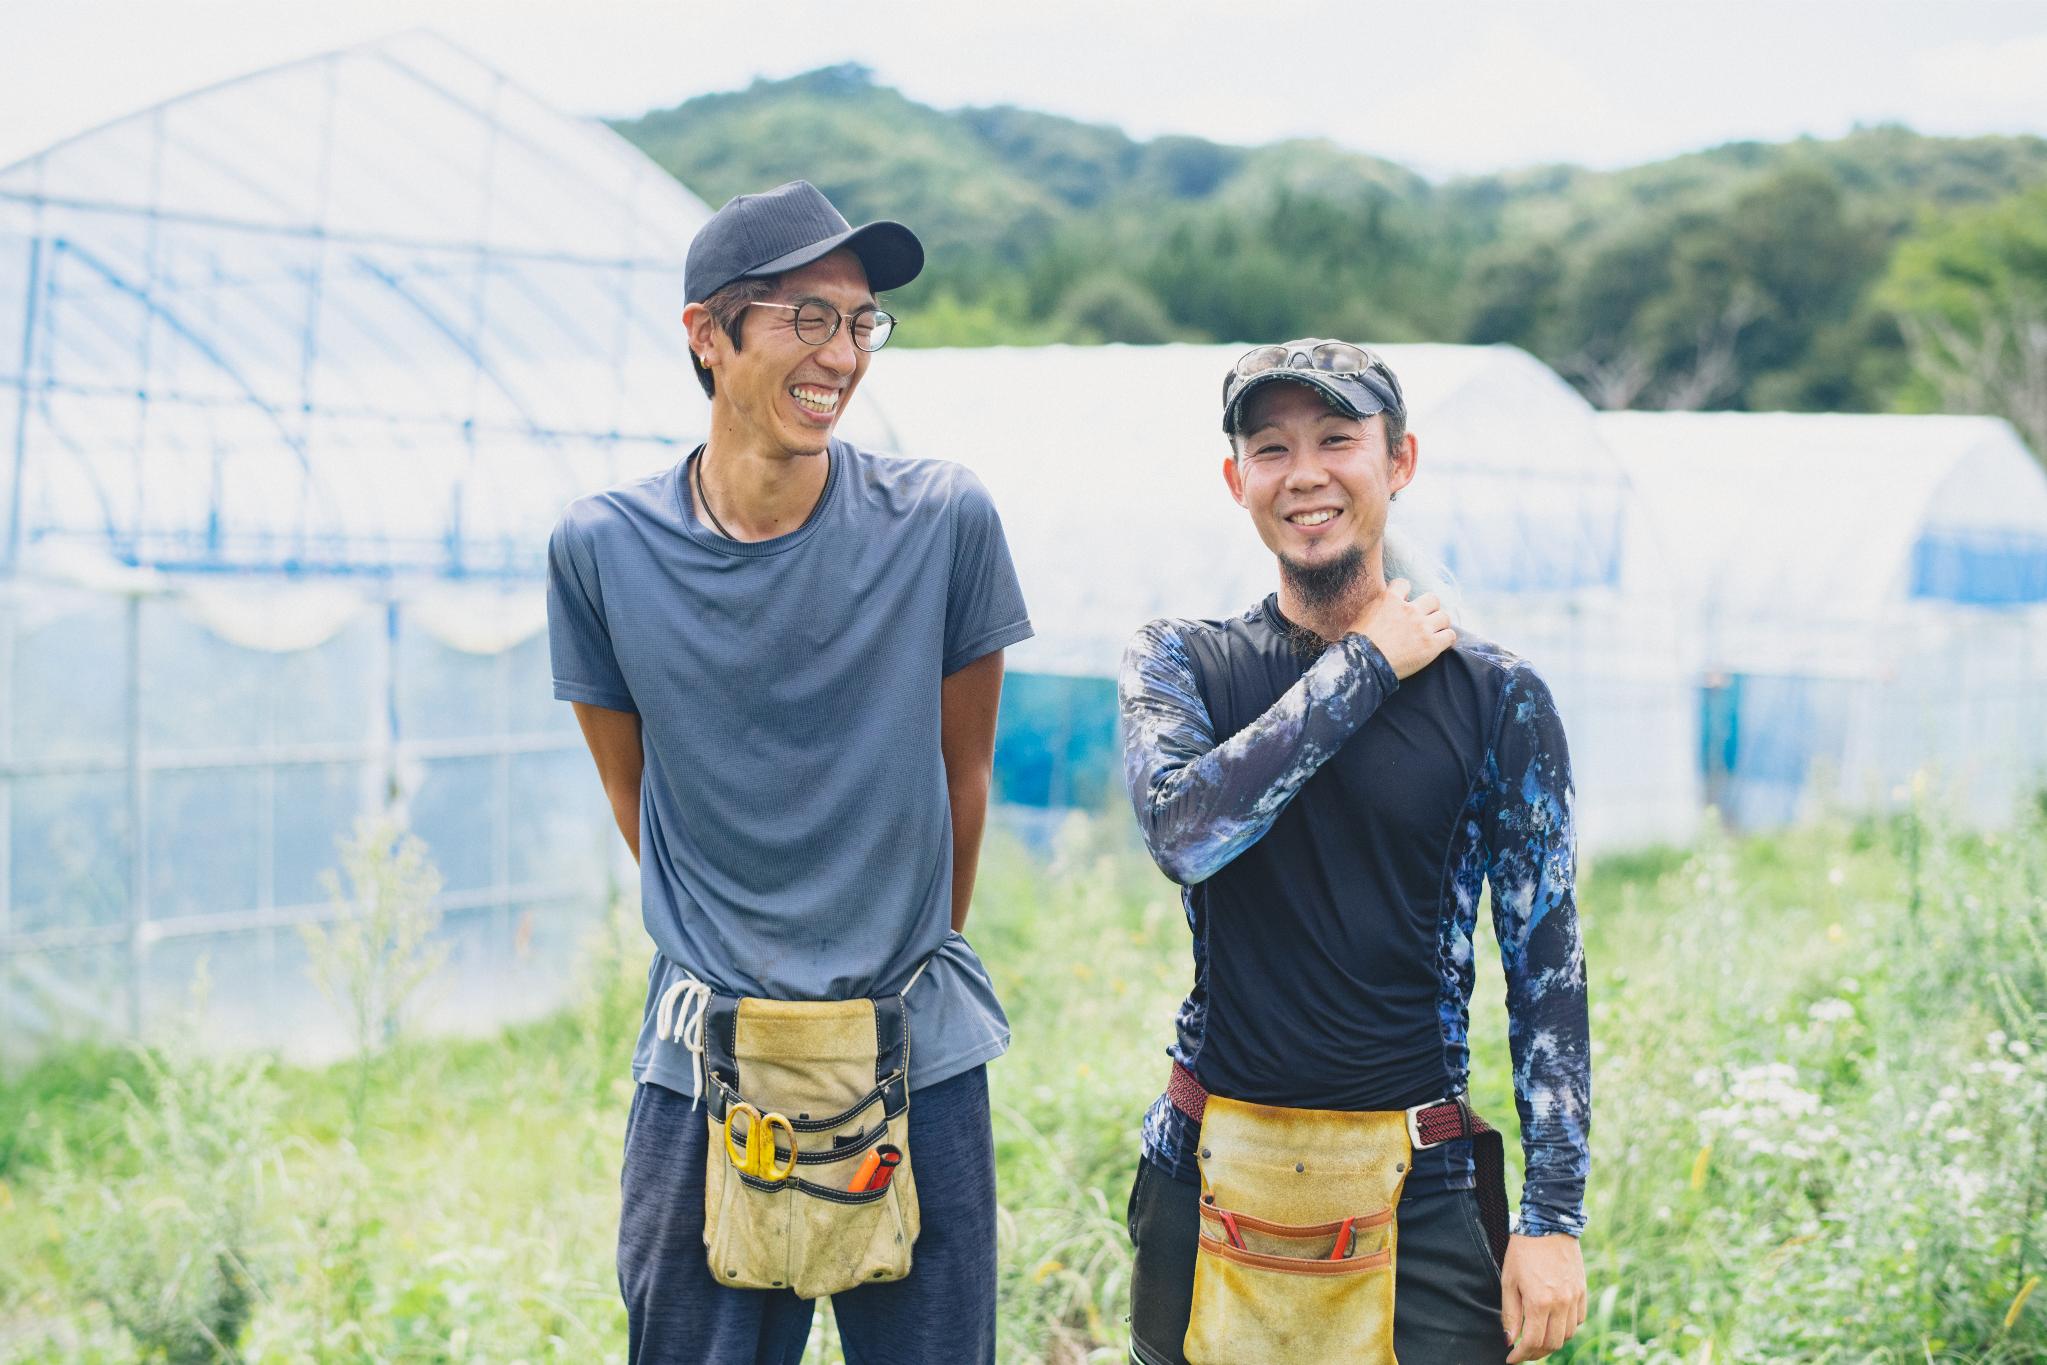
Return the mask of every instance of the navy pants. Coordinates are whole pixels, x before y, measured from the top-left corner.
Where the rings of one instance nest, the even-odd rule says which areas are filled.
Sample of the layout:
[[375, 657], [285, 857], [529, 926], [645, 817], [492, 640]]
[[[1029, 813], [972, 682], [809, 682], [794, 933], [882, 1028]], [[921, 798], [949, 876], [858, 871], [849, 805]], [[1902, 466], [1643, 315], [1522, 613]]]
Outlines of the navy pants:
[[[629, 1321], [629, 1360], [635, 1365], [799, 1365], [809, 1333], [814, 1304], [786, 1290], [748, 1290], [720, 1285], [709, 1273], [703, 1239], [707, 1119], [687, 1096], [650, 1083], [640, 1085], [627, 1123], [617, 1270]], [[869, 1284], [832, 1297], [847, 1365], [993, 1365], [995, 1357], [996, 1223], [994, 1154], [984, 1065], [911, 1094], [909, 1130], [922, 1223], [909, 1276], [899, 1281]]]
[[[1510, 1350], [1500, 1320], [1500, 1284], [1473, 1190], [1441, 1189], [1403, 1199], [1399, 1205], [1393, 1343], [1399, 1365], [1486, 1365], [1504, 1361]], [[1140, 1159], [1129, 1207], [1129, 1230], [1137, 1253], [1132, 1281], [1131, 1359], [1139, 1365], [1184, 1365], [1182, 1345], [1191, 1310], [1199, 1227], [1199, 1186], [1181, 1181], [1147, 1159]]]

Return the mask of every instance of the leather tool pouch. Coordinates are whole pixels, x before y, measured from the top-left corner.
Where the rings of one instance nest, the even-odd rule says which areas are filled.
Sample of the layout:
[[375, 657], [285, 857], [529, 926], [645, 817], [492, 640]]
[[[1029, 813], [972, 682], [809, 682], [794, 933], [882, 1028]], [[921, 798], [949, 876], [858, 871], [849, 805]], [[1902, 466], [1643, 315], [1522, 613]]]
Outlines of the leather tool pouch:
[[[902, 996], [830, 1002], [791, 1002], [712, 995], [704, 1017], [704, 1052], [710, 1147], [706, 1168], [705, 1244], [711, 1273], [722, 1284], [750, 1288], [787, 1288], [809, 1299], [907, 1275], [920, 1220], [908, 1136], [907, 1013]], [[725, 1115], [741, 1101], [789, 1119], [798, 1150], [793, 1175], [767, 1181], [738, 1169], [726, 1151]], [[883, 1189], [857, 1193], [847, 1189], [868, 1154], [884, 1142], [902, 1151], [900, 1163]], [[736, 1118], [732, 1138], [743, 1147], [747, 1119]], [[778, 1169], [788, 1164], [785, 1147], [775, 1157]]]
[[1192, 1306], [1183, 1352], [1190, 1365], [1238, 1365], [1301, 1359], [1391, 1363], [1398, 1203], [1411, 1155], [1403, 1113], [1355, 1113], [1255, 1105], [1210, 1095], [1200, 1131], [1201, 1221]]

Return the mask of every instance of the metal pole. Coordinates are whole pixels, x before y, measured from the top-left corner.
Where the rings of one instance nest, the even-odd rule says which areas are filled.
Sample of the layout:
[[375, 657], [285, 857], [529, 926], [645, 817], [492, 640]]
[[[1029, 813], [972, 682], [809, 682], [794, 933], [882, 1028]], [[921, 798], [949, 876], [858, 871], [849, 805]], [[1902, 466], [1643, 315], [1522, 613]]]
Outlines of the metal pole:
[[380, 710], [379, 741], [381, 770], [379, 783], [380, 797], [375, 814], [380, 816], [400, 801], [399, 748], [402, 738], [400, 730], [398, 666], [399, 604], [394, 598], [386, 603], [379, 705]]
[[[276, 813], [278, 782], [278, 754], [277, 715], [285, 690], [273, 684], [268, 688], [263, 717], [263, 761], [257, 772], [259, 780], [257, 913], [265, 914], [275, 908], [276, 854]], [[260, 933], [260, 958], [263, 974], [259, 990], [272, 1000], [277, 998], [277, 932], [275, 927], [267, 926]], [[266, 666], [277, 667], [278, 655], [265, 656]]]
[[495, 656], [495, 699], [497, 747], [494, 764], [496, 790], [493, 817], [493, 897], [497, 902], [493, 924], [495, 947], [492, 956], [503, 971], [513, 966], [513, 920], [509, 891], [512, 879], [510, 870], [512, 763], [509, 741], [510, 675], [511, 649], [503, 649]]
[[26, 435], [29, 407], [29, 379], [39, 304], [42, 238], [39, 231], [31, 240], [19, 373], [17, 377], [17, 407], [12, 456], [12, 473], [8, 503], [8, 526], [4, 560], [0, 564], [10, 576], [17, 565], [21, 532]]
[[129, 976], [128, 1025], [130, 1036], [141, 1036], [143, 1025], [143, 993], [148, 951], [146, 937], [148, 910], [145, 824], [146, 804], [142, 759], [141, 688], [141, 595], [131, 593], [127, 601], [126, 718], [127, 796], [126, 844], [129, 880], [128, 933]]
[[13, 684], [15, 649], [17, 581], [0, 575], [0, 940], [4, 940], [12, 928], [11, 905], [11, 829], [14, 749], [13, 744]]

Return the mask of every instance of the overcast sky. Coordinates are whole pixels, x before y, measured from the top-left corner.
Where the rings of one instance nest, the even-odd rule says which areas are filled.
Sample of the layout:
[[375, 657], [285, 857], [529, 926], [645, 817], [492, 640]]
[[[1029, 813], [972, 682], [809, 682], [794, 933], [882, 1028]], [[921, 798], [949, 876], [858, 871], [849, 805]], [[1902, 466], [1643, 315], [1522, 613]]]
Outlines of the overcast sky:
[[1733, 139], [1840, 135], [1858, 122], [1901, 121], [1928, 133], [2047, 132], [2047, 0], [1719, 0], [1610, 0], [1604, 3], [1177, 0], [1036, 0], [1001, 6], [958, 0], [717, 0], [0, 0], [0, 165], [129, 110], [260, 67], [420, 25], [434, 28], [570, 112], [620, 116], [838, 61], [861, 61], [913, 97], [939, 105], [1010, 103], [1116, 124], [1139, 136], [1181, 131], [1239, 144], [1317, 134], [1439, 176], [1560, 160], [1611, 168]]

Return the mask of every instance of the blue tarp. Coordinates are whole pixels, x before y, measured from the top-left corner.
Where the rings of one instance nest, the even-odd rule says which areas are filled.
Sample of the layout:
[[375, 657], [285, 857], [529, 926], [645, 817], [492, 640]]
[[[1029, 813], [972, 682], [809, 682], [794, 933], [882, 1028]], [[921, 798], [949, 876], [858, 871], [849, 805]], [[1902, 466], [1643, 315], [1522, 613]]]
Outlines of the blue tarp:
[[1976, 605], [2017, 605], [2047, 601], [2047, 538], [2030, 532], [1928, 532], [1914, 546], [1912, 596]]

